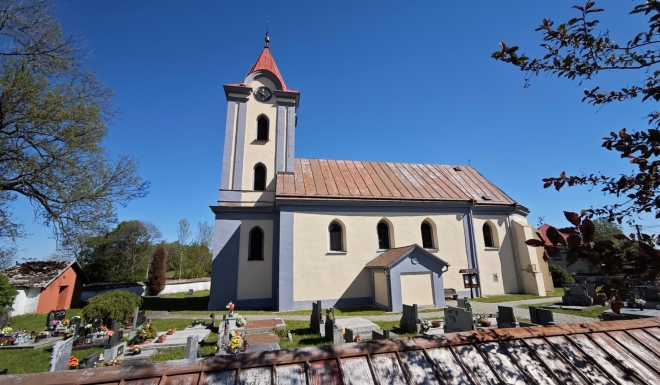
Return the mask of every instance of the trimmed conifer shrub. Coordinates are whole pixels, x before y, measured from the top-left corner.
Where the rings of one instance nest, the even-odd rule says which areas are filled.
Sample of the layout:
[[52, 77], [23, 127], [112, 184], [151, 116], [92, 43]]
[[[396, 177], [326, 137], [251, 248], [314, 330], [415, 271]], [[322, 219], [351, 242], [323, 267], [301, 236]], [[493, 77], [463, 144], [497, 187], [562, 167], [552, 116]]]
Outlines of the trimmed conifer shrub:
[[562, 267], [555, 264], [549, 264], [549, 270], [552, 277], [554, 287], [561, 287], [565, 284], [574, 284], [575, 280], [570, 274], [567, 270], [563, 269]]
[[166, 283], [167, 263], [166, 258], [167, 260], [166, 251], [164, 245], [161, 243], [156, 249], [150, 268], [149, 279], [150, 291], [151, 295], [157, 296], [165, 287]]

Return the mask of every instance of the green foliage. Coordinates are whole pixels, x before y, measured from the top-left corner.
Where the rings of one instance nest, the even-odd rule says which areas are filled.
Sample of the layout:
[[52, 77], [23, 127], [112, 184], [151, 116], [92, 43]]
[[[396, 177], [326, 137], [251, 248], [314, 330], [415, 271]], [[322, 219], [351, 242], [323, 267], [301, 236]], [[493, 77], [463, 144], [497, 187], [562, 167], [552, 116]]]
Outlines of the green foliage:
[[14, 287], [9, 284], [9, 280], [7, 276], [0, 272], [0, 315], [6, 315], [12, 308], [13, 302], [18, 293], [18, 292]]
[[26, 0], [19, 3], [4, 0], [0, 5], [1, 22], [0, 35], [5, 43], [0, 50], [0, 99], [2, 103], [0, 125], [0, 216], [0, 238], [13, 240], [24, 235], [20, 219], [14, 217], [11, 203], [20, 197], [28, 198], [34, 209], [34, 217], [51, 227], [61, 246], [65, 246], [78, 235], [105, 229], [116, 221], [116, 204], [124, 205], [147, 194], [148, 184], [138, 174], [137, 162], [128, 156], [111, 157], [102, 145], [110, 124], [117, 111], [112, 105], [113, 92], [83, 65], [84, 53], [76, 48], [84, 46], [76, 38], [64, 36], [59, 22], [53, 18], [54, 8], [43, 0]]
[[594, 242], [605, 241], [610, 241], [617, 242], [617, 241], [615, 236], [623, 234], [622, 228], [618, 223], [610, 221], [604, 218], [598, 218], [593, 220], [594, 228]]
[[83, 309], [83, 317], [88, 320], [95, 318], [100, 318], [105, 325], [110, 325], [112, 320], [116, 320], [122, 322], [126, 320], [136, 307], [140, 307], [142, 303], [142, 298], [135, 294], [120, 290], [116, 290], [98, 295], [89, 299], [87, 304]]
[[136, 336], [138, 340], [143, 341], [149, 339], [155, 339], [157, 336], [157, 331], [154, 325], [150, 322], [146, 323], [144, 323], [137, 332]]
[[[638, 32], [628, 37], [611, 38], [610, 33], [616, 29], [598, 25], [600, 21], [594, 17], [605, 10], [595, 7], [595, 2], [590, 1], [584, 6], [578, 5], [571, 7], [577, 11], [575, 17], [558, 25], [545, 18], [537, 29], [543, 36], [542, 51], [534, 55], [518, 54], [518, 47], [500, 43], [500, 49], [492, 54], [493, 58], [513, 65], [526, 73], [526, 87], [533, 76], [550, 74], [581, 82], [588, 80], [593, 81], [602, 72], [615, 72], [628, 75], [615, 77], [623, 83], [611, 90], [601, 90], [599, 86], [583, 90], [582, 101], [597, 106], [624, 100], [651, 101], [660, 101], [660, 22], [660, 1], [647, 1], [634, 6], [626, 22], [619, 23], [627, 27], [636, 28]], [[645, 117], [650, 128], [629, 133], [625, 129], [613, 130], [603, 138], [602, 148], [619, 153], [620, 157], [638, 168], [627, 174], [617, 174], [610, 176], [599, 174], [568, 176], [562, 171], [558, 177], [543, 178], [545, 188], [552, 186], [559, 191], [563, 186], [589, 185], [620, 199], [617, 203], [585, 211], [588, 217], [606, 217], [610, 220], [633, 222], [636, 213], [653, 212], [660, 219], [660, 112], [652, 111]], [[582, 158], [588, 157], [588, 153], [582, 152]]]
[[150, 266], [149, 282], [151, 293], [151, 295], [157, 296], [165, 287], [166, 283], [167, 263], [166, 259], [167, 259], [165, 248], [163, 244], [160, 244], [157, 248]]
[[570, 274], [567, 270], [563, 269], [562, 267], [555, 264], [549, 264], [549, 270], [552, 277], [554, 287], [558, 288], [565, 284], [574, 284], [575, 280]]

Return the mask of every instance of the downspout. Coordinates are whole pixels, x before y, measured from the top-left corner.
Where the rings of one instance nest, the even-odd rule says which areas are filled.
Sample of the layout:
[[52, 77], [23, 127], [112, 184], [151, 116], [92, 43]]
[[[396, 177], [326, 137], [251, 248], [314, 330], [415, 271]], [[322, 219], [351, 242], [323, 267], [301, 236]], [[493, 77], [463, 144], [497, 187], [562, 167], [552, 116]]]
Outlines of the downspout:
[[506, 217], [508, 228], [511, 234], [510, 240], [511, 242], [512, 250], [514, 257], [514, 265], [516, 272], [517, 284], [519, 293], [523, 292], [522, 280], [521, 276], [522, 272], [519, 266], [519, 258], [514, 240], [515, 234], [511, 226], [511, 222], [510, 217], [511, 214], [516, 211], [517, 207], [517, 203], [514, 203], [514, 209]]
[[[476, 249], [475, 233], [472, 208], [475, 206], [475, 201], [471, 199], [471, 205], [468, 214], [468, 227], [469, 231], [470, 251], [471, 251], [470, 260], [468, 264], [469, 268], [479, 269], [479, 267]], [[476, 289], [476, 296], [481, 298], [481, 286]], [[481, 272], [479, 274], [479, 282], [482, 282]]]

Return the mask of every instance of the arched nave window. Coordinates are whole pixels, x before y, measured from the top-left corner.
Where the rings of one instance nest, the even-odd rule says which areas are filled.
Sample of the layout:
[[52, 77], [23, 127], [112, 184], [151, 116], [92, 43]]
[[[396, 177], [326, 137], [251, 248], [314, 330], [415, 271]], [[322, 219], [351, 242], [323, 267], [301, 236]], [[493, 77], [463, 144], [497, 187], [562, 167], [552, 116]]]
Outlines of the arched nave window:
[[269, 132], [269, 123], [268, 119], [264, 116], [260, 116], [257, 120], [257, 136], [256, 140], [264, 140], [264, 141], [268, 140]]
[[264, 234], [262, 229], [258, 227], [254, 227], [250, 232], [249, 237], [249, 241], [248, 260], [264, 260]]
[[343, 230], [341, 225], [336, 222], [332, 222], [329, 226], [328, 230], [329, 234], [330, 251], [344, 251], [343, 244]]
[[379, 222], [377, 226], [377, 230], [378, 238], [379, 249], [390, 249], [390, 232], [388, 224], [385, 222]]
[[485, 247], [495, 247], [495, 244], [493, 240], [493, 233], [492, 229], [488, 223], [484, 223], [483, 228], [483, 232]]
[[421, 226], [421, 232], [422, 238], [423, 248], [429, 249], [433, 249], [434, 248], [433, 239], [432, 227], [428, 222], [424, 221]]
[[254, 177], [253, 190], [258, 191], [264, 191], [266, 186], [266, 171], [265, 167], [261, 164], [257, 164], [254, 169]]

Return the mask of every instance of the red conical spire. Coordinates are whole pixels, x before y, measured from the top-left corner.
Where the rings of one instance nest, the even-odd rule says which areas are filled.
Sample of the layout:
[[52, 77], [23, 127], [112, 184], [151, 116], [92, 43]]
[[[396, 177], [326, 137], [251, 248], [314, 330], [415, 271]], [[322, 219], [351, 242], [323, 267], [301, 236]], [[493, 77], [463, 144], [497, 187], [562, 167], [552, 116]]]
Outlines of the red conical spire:
[[288, 90], [285, 83], [273, 58], [268, 45], [268, 39], [266, 45], [258, 58], [247, 74], [246, 77], [255, 72], [261, 70], [265, 70], [271, 72], [281, 82], [283, 92]]

